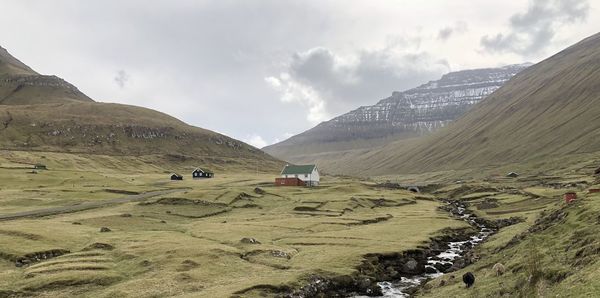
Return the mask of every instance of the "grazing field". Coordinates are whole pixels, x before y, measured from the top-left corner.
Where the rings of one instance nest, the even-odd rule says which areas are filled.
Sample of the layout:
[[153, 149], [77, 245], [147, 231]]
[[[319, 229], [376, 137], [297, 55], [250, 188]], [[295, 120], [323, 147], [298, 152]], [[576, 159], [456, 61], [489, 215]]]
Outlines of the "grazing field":
[[[598, 238], [599, 194], [587, 194], [587, 188], [600, 188], [598, 179], [590, 174], [590, 162], [542, 174], [523, 173], [519, 178], [489, 176], [484, 179], [456, 180], [456, 173], [430, 173], [423, 176], [381, 177], [370, 180], [326, 176], [316, 188], [272, 186], [276, 173], [239, 171], [217, 172], [214, 179], [192, 180], [189, 175], [194, 166], [169, 168], [150, 164], [129, 157], [87, 156], [83, 157], [70, 154], [19, 152], [0, 158], [0, 297], [163, 297], [167, 296], [238, 297], [273, 296], [273, 288], [297, 288], [305, 284], [315, 275], [330, 277], [353, 274], [368, 254], [402, 252], [422, 246], [445, 229], [467, 227], [465, 223], [438, 209], [443, 203], [437, 199], [462, 200], [479, 217], [495, 220], [518, 216], [525, 221], [502, 229], [474, 251], [475, 263], [463, 269], [427, 282], [419, 293], [427, 297], [457, 297], [546, 296], [550, 293], [587, 295], [599, 289], [595, 260], [600, 253]], [[378, 184], [386, 179], [419, 184], [423, 193], [411, 193], [396, 183]], [[474, 287], [466, 290], [459, 277], [466, 271], [473, 271], [477, 279]], [[576, 204], [567, 205], [561, 195], [575, 191], [580, 197]], [[498, 261], [508, 268], [504, 276], [497, 278], [491, 268]], [[184, 181], [169, 181], [171, 171], [184, 174]], [[32, 165], [39, 162], [46, 163], [48, 170], [33, 170]], [[50, 208], [55, 211], [51, 215], [41, 212]]]
[[[178, 169], [185, 177], [183, 181], [169, 181], [170, 170], [123, 159], [105, 160], [83, 159], [83, 166], [70, 154], [48, 154], [45, 161], [49, 170], [38, 170], [32, 175], [31, 165], [15, 158], [0, 158], [0, 216], [48, 208], [65, 208], [65, 213], [41, 217], [29, 217], [0, 221], [0, 296], [21, 295], [27, 296], [156, 297], [179, 295], [217, 297], [261, 295], [252, 289], [258, 285], [296, 285], [311, 274], [338, 275], [351, 274], [367, 253], [397, 252], [417, 247], [444, 228], [465, 226], [462, 222], [449, 218], [448, 214], [437, 209], [440, 204], [430, 196], [415, 194], [404, 190], [379, 188], [372, 182], [342, 178], [326, 177], [319, 188], [274, 187], [272, 182], [277, 173], [216, 173], [216, 178], [193, 181], [184, 169]], [[173, 193], [140, 199], [138, 194], [172, 189]], [[91, 202], [105, 203], [89, 209], [74, 212], [69, 207], [80, 206]], [[110, 202], [127, 196], [136, 197], [134, 201]], [[104, 226], [111, 231], [100, 232]]]

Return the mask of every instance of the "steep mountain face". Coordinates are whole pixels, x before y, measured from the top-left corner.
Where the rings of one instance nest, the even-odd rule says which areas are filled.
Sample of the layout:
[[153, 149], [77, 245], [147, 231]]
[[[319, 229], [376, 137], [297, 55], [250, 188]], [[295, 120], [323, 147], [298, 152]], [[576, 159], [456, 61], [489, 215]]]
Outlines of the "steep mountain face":
[[261, 169], [279, 170], [283, 163], [258, 149], [231, 138], [208, 130], [191, 126], [175, 118], [153, 110], [127, 105], [95, 102], [69, 83], [57, 77], [40, 75], [5, 52], [0, 51], [0, 66], [6, 71], [0, 75], [0, 150], [50, 151], [59, 152], [135, 156], [148, 155], [155, 155], [163, 161], [180, 163], [199, 164], [216, 169], [221, 169], [233, 166], [237, 168], [247, 166], [255, 169], [257, 164], [261, 163]]
[[503, 165], [508, 163], [537, 162], [543, 163], [557, 157], [600, 152], [600, 34], [596, 34], [521, 72], [498, 90], [468, 111], [465, 115], [445, 128], [431, 135], [409, 141], [399, 141], [363, 154], [348, 156], [337, 164], [334, 172], [352, 172], [359, 168], [365, 174], [390, 174], [474, 168]]
[[294, 162], [303, 162], [313, 160], [319, 155], [326, 153], [332, 158], [332, 153], [372, 147], [384, 144], [393, 140], [404, 139], [428, 134], [441, 128], [458, 118], [474, 105], [499, 88], [513, 76], [526, 68], [529, 64], [511, 65], [500, 68], [491, 68], [459, 71], [446, 74], [440, 79], [403, 92], [394, 92], [391, 97], [382, 100], [372, 106], [364, 106], [326, 122], [280, 143], [264, 148], [264, 150], [278, 157]]
[[0, 104], [9, 105], [51, 103], [64, 103], [76, 101], [92, 102], [94, 101], [81, 92], [74, 86], [59, 77], [39, 74], [23, 63], [9, 54], [6, 49], [0, 47]]

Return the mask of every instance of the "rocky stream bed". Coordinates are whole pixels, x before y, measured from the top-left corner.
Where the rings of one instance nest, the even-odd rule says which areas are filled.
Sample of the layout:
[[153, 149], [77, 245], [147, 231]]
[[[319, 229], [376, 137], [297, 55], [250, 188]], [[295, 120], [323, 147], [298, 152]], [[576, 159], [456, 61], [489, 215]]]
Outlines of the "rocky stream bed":
[[472, 249], [503, 227], [523, 221], [522, 217], [513, 217], [508, 219], [490, 220], [477, 217], [468, 208], [468, 203], [455, 200], [442, 200], [447, 204], [439, 208], [448, 212], [455, 218], [466, 221], [471, 227], [456, 229], [447, 229], [442, 231], [442, 236], [432, 237], [427, 245], [403, 252], [387, 254], [367, 254], [364, 261], [358, 267], [356, 273], [348, 276], [327, 277], [316, 275], [311, 276], [305, 281], [305, 285], [294, 290], [288, 289], [270, 289], [280, 293], [277, 297], [356, 297], [379, 297], [392, 298], [411, 297], [426, 281], [463, 268], [477, 261], [479, 256]]

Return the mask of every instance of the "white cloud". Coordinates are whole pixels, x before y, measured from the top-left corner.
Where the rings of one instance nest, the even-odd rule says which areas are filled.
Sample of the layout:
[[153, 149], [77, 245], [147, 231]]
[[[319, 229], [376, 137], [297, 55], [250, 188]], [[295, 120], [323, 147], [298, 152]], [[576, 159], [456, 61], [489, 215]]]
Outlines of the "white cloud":
[[271, 77], [267, 77], [265, 80], [276, 90], [281, 94], [280, 101], [287, 103], [298, 103], [308, 109], [308, 113], [306, 118], [313, 126], [328, 119], [330, 117], [326, 110], [326, 102], [315, 89], [310, 86], [294, 80], [286, 73], [281, 73], [279, 78]]
[[252, 135], [247, 136], [243, 141], [257, 148], [262, 148], [268, 145], [269, 145], [261, 136], [256, 134], [252, 134]]

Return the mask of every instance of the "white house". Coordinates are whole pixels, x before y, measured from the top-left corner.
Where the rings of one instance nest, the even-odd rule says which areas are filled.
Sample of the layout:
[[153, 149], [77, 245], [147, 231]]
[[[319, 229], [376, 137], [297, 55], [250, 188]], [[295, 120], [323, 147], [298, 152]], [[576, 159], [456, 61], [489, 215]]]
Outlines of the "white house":
[[297, 178], [301, 180], [308, 186], [318, 186], [320, 181], [320, 176], [316, 165], [291, 165], [287, 164], [284, 168], [281, 173], [281, 178]]

